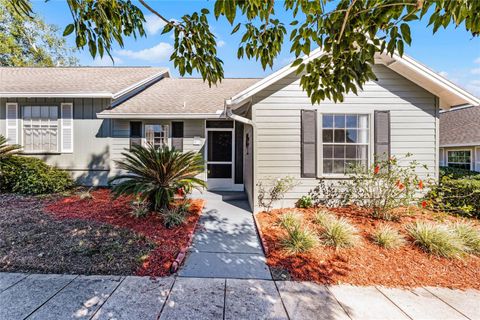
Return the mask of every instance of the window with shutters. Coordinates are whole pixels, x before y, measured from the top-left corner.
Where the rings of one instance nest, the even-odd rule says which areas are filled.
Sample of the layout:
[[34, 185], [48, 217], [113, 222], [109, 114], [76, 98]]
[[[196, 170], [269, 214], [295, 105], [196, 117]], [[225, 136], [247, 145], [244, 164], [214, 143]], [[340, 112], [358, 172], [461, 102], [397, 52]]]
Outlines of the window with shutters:
[[348, 174], [351, 169], [358, 166], [367, 167], [369, 159], [369, 145], [370, 141], [369, 132], [369, 115], [365, 114], [322, 114], [322, 134], [323, 174]]
[[150, 144], [157, 148], [163, 147], [164, 146], [168, 146], [168, 125], [152, 124], [146, 124], [145, 127], [145, 136], [147, 144]]
[[57, 106], [23, 106], [23, 146], [25, 152], [58, 152], [58, 135], [58, 115], [59, 111]]

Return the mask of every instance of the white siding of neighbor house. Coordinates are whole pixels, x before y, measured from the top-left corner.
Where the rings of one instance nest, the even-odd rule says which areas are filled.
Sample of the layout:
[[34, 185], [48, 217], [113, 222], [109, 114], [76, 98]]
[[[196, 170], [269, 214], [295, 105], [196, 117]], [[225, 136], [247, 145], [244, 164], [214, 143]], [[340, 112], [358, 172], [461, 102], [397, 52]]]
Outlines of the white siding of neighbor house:
[[[142, 121], [144, 125], [147, 124], [156, 124], [169, 125], [169, 130], [171, 130], [171, 120], [113, 120], [111, 146], [111, 169], [110, 176], [114, 176], [120, 172], [115, 165], [115, 160], [120, 160], [123, 158], [122, 153], [129, 149], [130, 144], [130, 140], [129, 136], [130, 132], [130, 121]], [[190, 151], [203, 152], [205, 143], [205, 120], [177, 120], [184, 122], [184, 128], [183, 151], [185, 152]], [[194, 145], [194, 141], [195, 137], [199, 137], [200, 143], [199, 145]], [[205, 180], [205, 173], [199, 177]]]
[[[300, 184], [288, 193], [283, 201], [278, 202], [276, 206], [292, 206], [303, 195], [317, 185], [318, 180], [313, 178], [301, 178], [301, 145], [300, 118], [301, 110], [313, 108], [320, 113], [336, 112], [341, 113], [371, 113], [370, 125], [373, 129], [373, 111], [378, 110], [390, 110], [391, 120], [391, 155], [401, 159], [408, 153], [414, 154], [401, 164], [405, 165], [414, 159], [428, 166], [427, 170], [419, 169], [418, 173], [424, 178], [428, 176], [436, 178], [438, 170], [438, 113], [437, 100], [435, 96], [384, 66], [377, 65], [374, 69], [379, 82], [369, 82], [358, 95], [350, 94], [346, 96], [344, 102], [336, 104], [330, 101], [323, 101], [318, 105], [312, 106], [307, 94], [301, 90], [298, 78], [294, 75], [282, 79], [254, 96], [252, 120], [256, 123], [257, 131], [255, 145], [256, 158], [255, 165], [255, 174], [256, 182], [268, 180], [273, 177], [294, 176]], [[373, 153], [373, 136], [370, 134], [370, 154]], [[258, 202], [254, 198], [257, 211]]]

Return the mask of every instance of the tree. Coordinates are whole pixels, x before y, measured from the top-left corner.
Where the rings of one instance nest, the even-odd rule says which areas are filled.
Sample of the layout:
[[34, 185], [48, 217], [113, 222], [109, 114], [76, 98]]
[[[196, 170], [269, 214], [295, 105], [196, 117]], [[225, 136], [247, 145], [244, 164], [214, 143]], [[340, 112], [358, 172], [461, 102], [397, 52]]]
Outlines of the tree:
[[11, 3], [7, 0], [0, 0], [0, 66], [55, 66], [59, 65], [63, 66], [76, 65], [78, 62], [77, 58], [73, 55], [74, 49], [66, 47], [66, 39], [58, 35], [58, 27], [45, 23], [40, 16], [33, 15], [31, 19], [26, 20], [24, 16], [20, 13], [15, 11]]
[[[354, 92], [368, 81], [376, 78], [372, 69], [375, 53], [403, 54], [405, 44], [411, 44], [410, 26], [411, 21], [428, 19], [428, 26], [435, 32], [452, 24], [456, 27], [462, 26], [476, 38], [480, 33], [480, 1], [472, 0], [284, 0], [283, 9], [290, 14], [289, 25], [290, 52], [296, 56], [293, 64], [301, 78], [301, 85], [315, 104], [326, 98], [341, 102], [345, 93]], [[142, 10], [129, 0], [68, 0], [74, 22], [65, 28], [64, 35], [75, 33], [77, 48], [88, 47], [92, 56], [109, 54], [113, 43], [123, 46], [123, 36], [145, 36], [143, 25], [145, 21]], [[286, 22], [275, 17], [275, 0], [215, 0], [213, 15], [214, 19], [227, 19], [232, 27], [232, 33], [244, 32], [238, 51], [238, 58], [243, 58], [259, 60], [263, 68], [271, 66], [281, 50], [287, 34]], [[140, 4], [165, 22], [163, 33], [173, 32], [175, 37], [174, 50], [170, 58], [182, 76], [197, 70], [210, 85], [223, 79], [223, 63], [217, 56], [215, 36], [210, 29], [208, 19], [211, 15], [208, 9], [183, 15], [180, 20], [168, 20], [159, 12], [155, 10], [144, 0], [139, 0]], [[15, 8], [25, 16], [32, 14], [30, 0], [12, 0]], [[315, 59], [303, 60], [303, 55], [309, 55], [317, 46], [324, 54]]]

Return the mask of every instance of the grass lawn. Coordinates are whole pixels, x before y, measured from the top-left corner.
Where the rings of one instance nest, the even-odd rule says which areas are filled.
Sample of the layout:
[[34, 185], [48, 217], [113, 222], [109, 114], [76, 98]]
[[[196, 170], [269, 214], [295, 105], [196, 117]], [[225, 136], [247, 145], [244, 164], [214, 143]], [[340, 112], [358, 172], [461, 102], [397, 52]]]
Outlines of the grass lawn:
[[[261, 236], [267, 250], [267, 262], [279, 278], [289, 278], [297, 280], [307, 280], [325, 284], [347, 283], [357, 285], [381, 285], [394, 287], [439, 286], [459, 288], [473, 288], [480, 289], [480, 257], [468, 253], [459, 259], [440, 257], [423, 251], [413, 240], [404, 228], [415, 221], [426, 221], [436, 223], [454, 222], [461, 219], [449, 215], [418, 208], [402, 209], [406, 212], [399, 220], [386, 222], [372, 217], [366, 211], [354, 207], [329, 209], [333, 217], [345, 219], [358, 231], [354, 246], [349, 248], [336, 248], [326, 245], [322, 233], [323, 228], [315, 221], [316, 209], [288, 209], [274, 210], [270, 213], [262, 212], [255, 215], [261, 230]], [[292, 211], [296, 212], [302, 223], [302, 228], [307, 228], [317, 240], [309, 251], [298, 253], [293, 253], [286, 250], [285, 241], [287, 237], [286, 229], [281, 226], [281, 215]], [[403, 236], [404, 242], [399, 248], [389, 249], [381, 247], [373, 241], [373, 235], [379, 226], [387, 224]], [[470, 219], [476, 226], [478, 231], [478, 220]]]
[[45, 198], [0, 194], [0, 271], [60, 273], [164, 276], [170, 273], [171, 264], [182, 247], [187, 245], [189, 234], [193, 230], [200, 215], [204, 203], [200, 200], [194, 200], [184, 224], [174, 229], [168, 229], [163, 226], [161, 217], [151, 214], [144, 218], [133, 218], [130, 214], [130, 200], [126, 198], [112, 199], [108, 189], [99, 189], [91, 193], [91, 197], [82, 199], [78, 196]]

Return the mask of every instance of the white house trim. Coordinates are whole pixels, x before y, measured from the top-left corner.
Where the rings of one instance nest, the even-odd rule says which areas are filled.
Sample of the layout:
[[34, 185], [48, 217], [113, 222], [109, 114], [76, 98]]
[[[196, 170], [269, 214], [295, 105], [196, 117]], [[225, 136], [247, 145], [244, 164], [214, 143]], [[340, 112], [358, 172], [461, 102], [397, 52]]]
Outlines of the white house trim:
[[0, 92], [0, 97], [4, 98], [113, 98], [113, 94], [108, 92], [87, 92], [83, 93], [75, 92], [77, 93], [67, 92], [32, 92], [4, 93]]
[[189, 114], [183, 113], [117, 113], [108, 113], [101, 112], [96, 114], [98, 119], [133, 119], [131, 120], [140, 119], [215, 119], [224, 117], [224, 113], [223, 110], [218, 110], [221, 112], [213, 113], [193, 113]]

